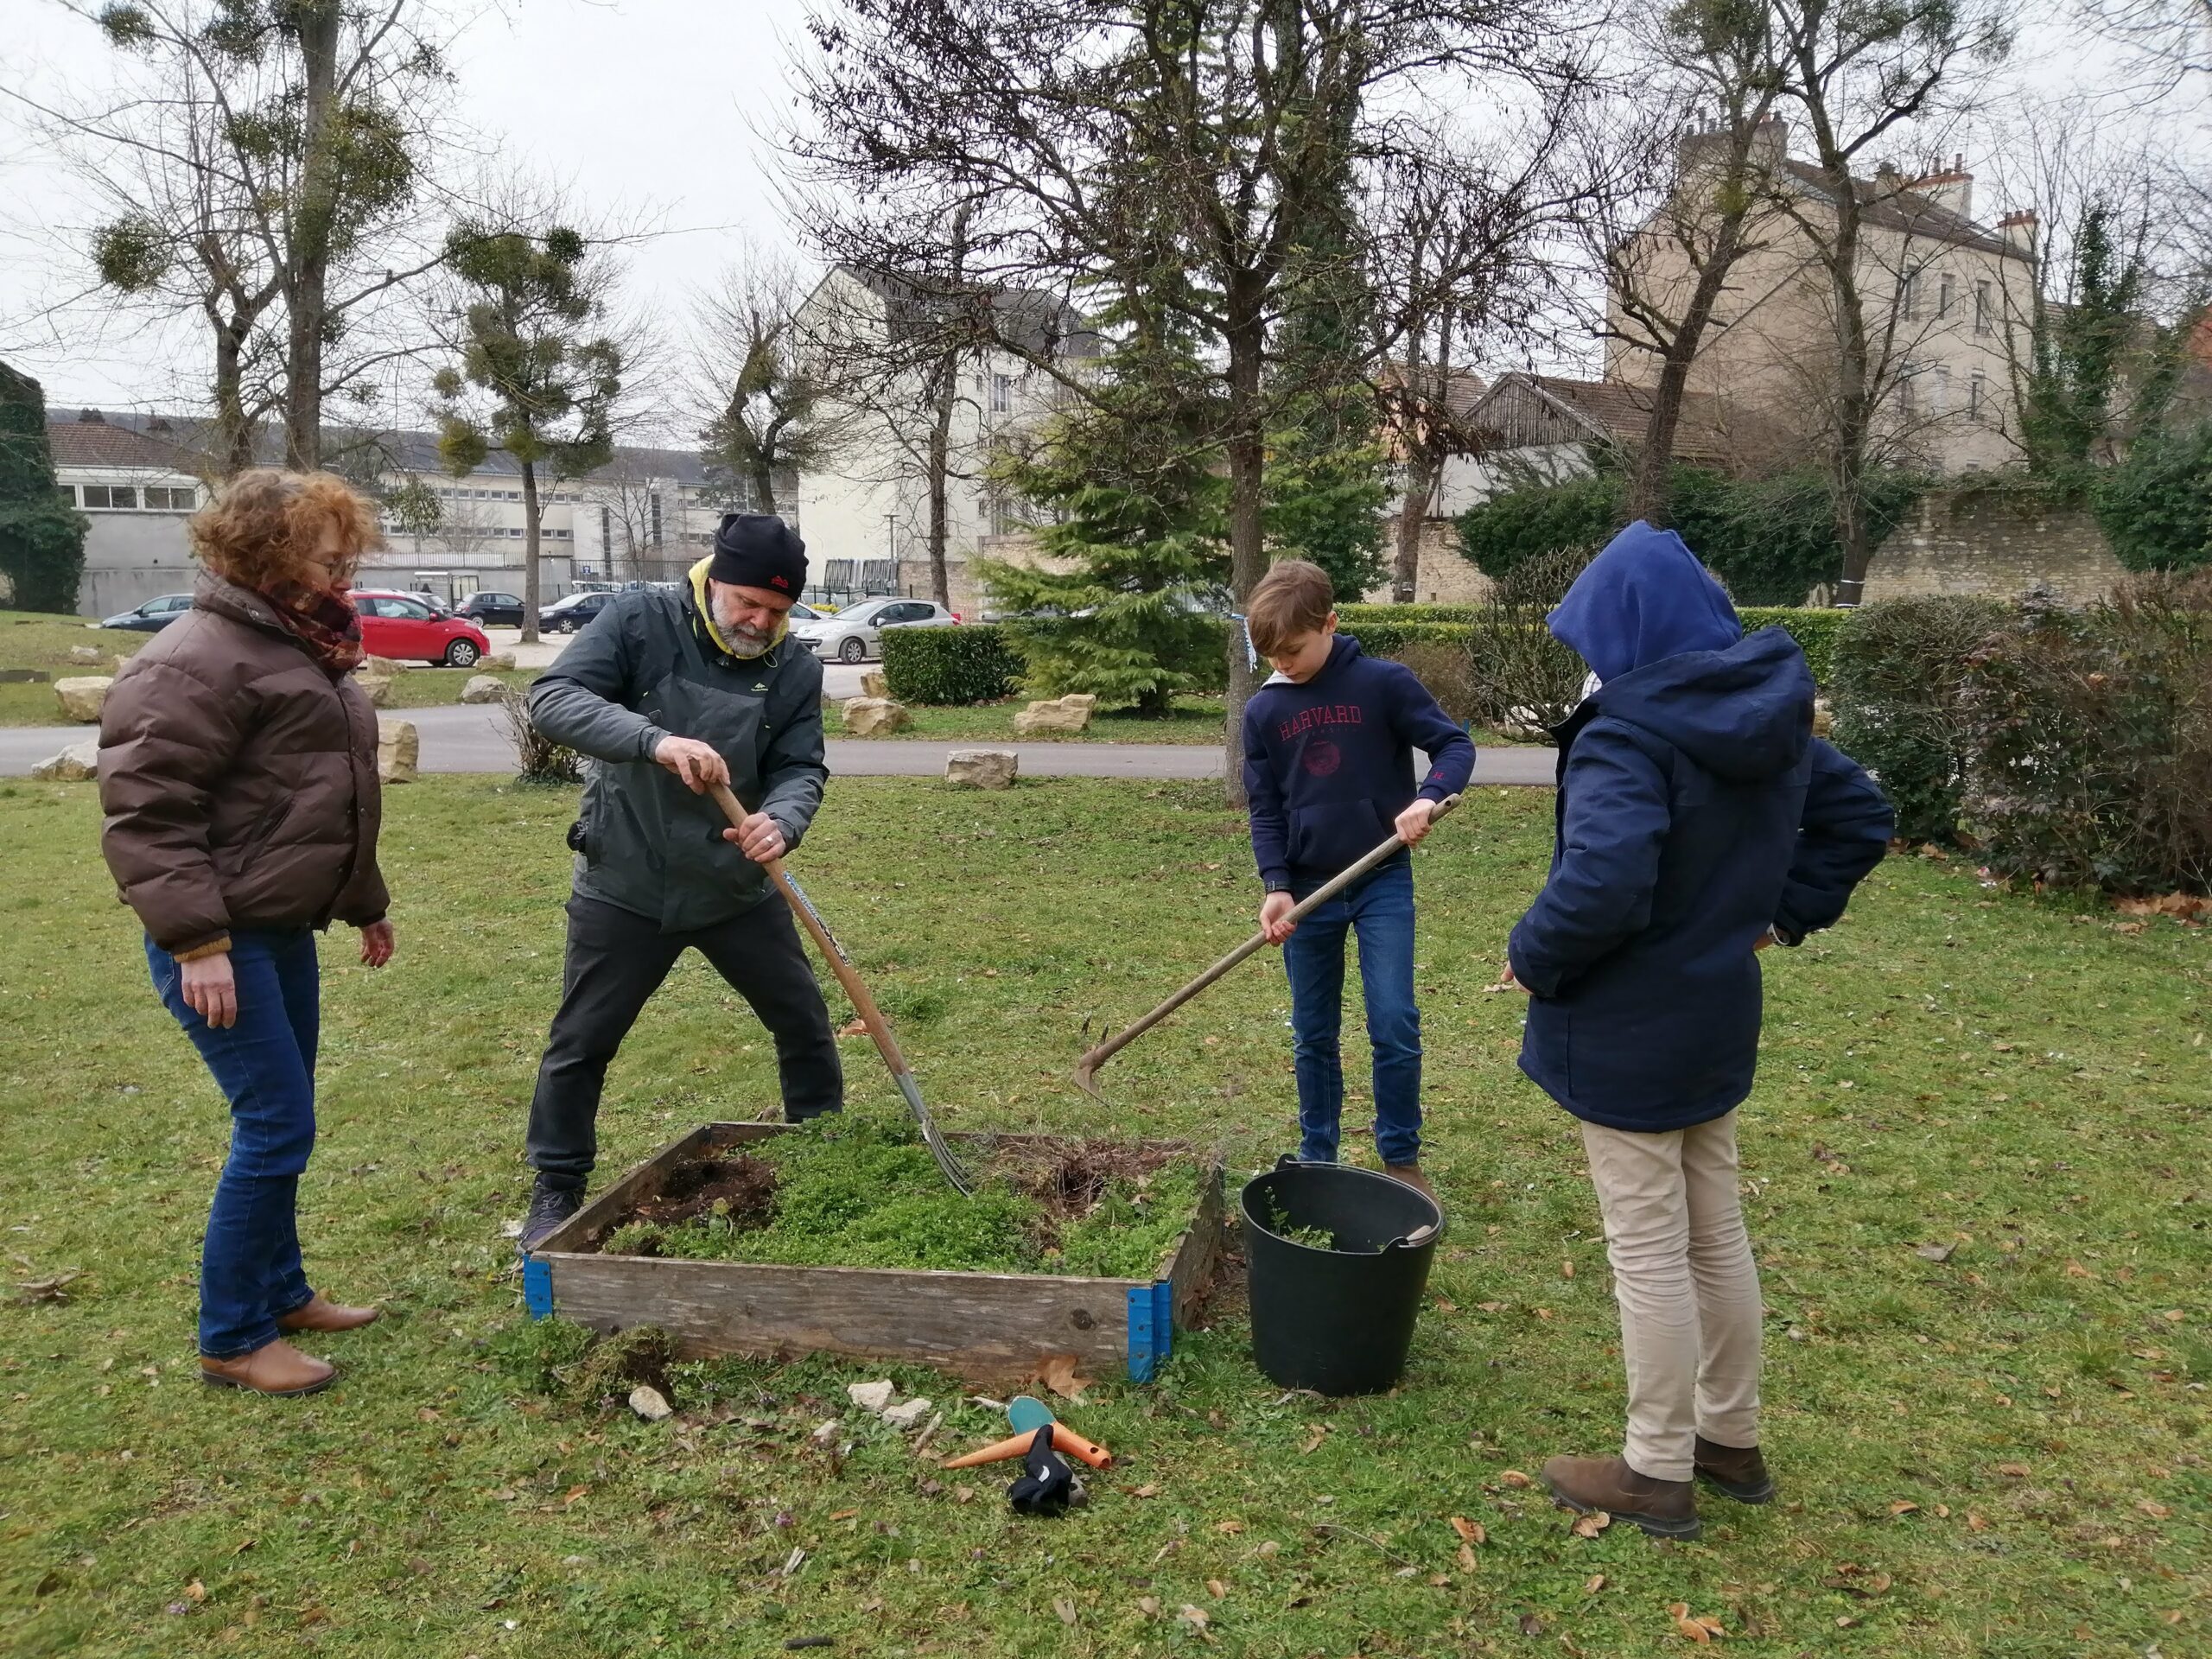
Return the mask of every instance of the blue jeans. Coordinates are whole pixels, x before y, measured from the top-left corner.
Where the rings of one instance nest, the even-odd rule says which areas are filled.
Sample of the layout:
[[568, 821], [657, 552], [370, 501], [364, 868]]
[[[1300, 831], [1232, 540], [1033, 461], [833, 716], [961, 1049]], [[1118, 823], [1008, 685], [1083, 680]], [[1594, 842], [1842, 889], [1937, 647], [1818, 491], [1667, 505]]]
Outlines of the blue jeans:
[[1411, 1163], [1418, 1160], [1421, 1057], [1419, 1020], [1414, 989], [1414, 920], [1411, 861], [1399, 857], [1302, 918], [1283, 949], [1292, 995], [1294, 1046], [1301, 1132], [1300, 1159], [1332, 1163], [1338, 1156], [1344, 1086], [1340, 1045], [1345, 931], [1356, 933], [1372, 1058], [1376, 1148], [1385, 1164]]
[[145, 951], [156, 988], [194, 1044], [232, 1106], [232, 1130], [228, 1156], [217, 1187], [203, 1245], [199, 1338], [200, 1353], [217, 1359], [239, 1357], [278, 1338], [277, 1319], [310, 1301], [314, 1294], [303, 1273], [295, 1214], [298, 1179], [307, 1164], [315, 1141], [314, 1072], [319, 1029], [319, 968], [314, 935], [303, 930], [233, 932], [231, 957], [238, 1003], [236, 1024], [215, 1030], [183, 1001], [181, 964], [149, 938]]

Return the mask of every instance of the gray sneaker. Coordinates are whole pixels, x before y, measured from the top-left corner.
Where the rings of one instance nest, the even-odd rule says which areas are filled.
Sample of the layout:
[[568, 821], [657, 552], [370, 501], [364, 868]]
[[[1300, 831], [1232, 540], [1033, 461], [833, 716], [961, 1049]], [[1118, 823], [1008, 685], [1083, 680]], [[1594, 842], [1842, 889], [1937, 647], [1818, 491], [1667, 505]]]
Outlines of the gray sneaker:
[[581, 1209], [584, 1198], [581, 1189], [550, 1185], [541, 1177], [535, 1185], [519, 1239], [518, 1250], [526, 1256]]

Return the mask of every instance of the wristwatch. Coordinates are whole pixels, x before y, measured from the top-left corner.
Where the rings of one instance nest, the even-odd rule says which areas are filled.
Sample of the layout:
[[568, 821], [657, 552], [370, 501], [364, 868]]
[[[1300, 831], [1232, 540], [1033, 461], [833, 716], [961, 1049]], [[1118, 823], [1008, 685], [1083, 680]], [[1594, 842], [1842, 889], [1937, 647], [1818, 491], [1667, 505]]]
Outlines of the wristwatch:
[[1785, 948], [1795, 948], [1802, 943], [1802, 935], [1794, 935], [1783, 929], [1778, 923], [1770, 923], [1765, 936], [1775, 944]]

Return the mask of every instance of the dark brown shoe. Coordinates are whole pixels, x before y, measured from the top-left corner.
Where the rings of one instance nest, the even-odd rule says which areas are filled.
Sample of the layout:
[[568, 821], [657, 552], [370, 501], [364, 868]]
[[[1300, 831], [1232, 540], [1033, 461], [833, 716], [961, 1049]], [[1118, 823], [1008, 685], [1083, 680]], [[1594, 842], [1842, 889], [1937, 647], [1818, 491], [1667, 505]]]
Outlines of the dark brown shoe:
[[1695, 1511], [1693, 1482], [1660, 1480], [1637, 1472], [1620, 1458], [1599, 1459], [1558, 1456], [1548, 1460], [1541, 1472], [1556, 1503], [1582, 1514], [1602, 1510], [1617, 1520], [1631, 1522], [1650, 1535], [1685, 1541], [1697, 1538], [1701, 1527]]
[[335, 1366], [300, 1351], [279, 1338], [242, 1356], [225, 1360], [201, 1356], [202, 1382], [211, 1386], [235, 1388], [274, 1396], [294, 1396], [314, 1393], [327, 1386], [337, 1376]]
[[1751, 1504], [1762, 1504], [1773, 1500], [1777, 1489], [1758, 1447], [1731, 1448], [1698, 1435], [1694, 1443], [1695, 1475], [1716, 1490], [1738, 1501]]
[[334, 1332], [354, 1330], [376, 1321], [381, 1310], [372, 1307], [347, 1306], [332, 1303], [317, 1292], [308, 1303], [277, 1319], [278, 1328], [287, 1332]]
[[1417, 1163], [1386, 1164], [1384, 1169], [1388, 1175], [1415, 1189], [1433, 1201], [1437, 1201], [1437, 1195]]

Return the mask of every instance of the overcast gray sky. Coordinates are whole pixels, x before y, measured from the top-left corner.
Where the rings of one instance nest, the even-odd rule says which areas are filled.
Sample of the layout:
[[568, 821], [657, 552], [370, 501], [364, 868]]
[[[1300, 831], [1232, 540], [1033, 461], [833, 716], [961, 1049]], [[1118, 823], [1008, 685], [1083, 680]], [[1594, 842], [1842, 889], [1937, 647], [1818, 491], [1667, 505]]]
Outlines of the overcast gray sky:
[[[806, 0], [512, 0], [504, 10], [488, 5], [461, 34], [454, 55], [458, 114], [494, 149], [496, 159], [567, 183], [590, 210], [666, 227], [632, 255], [633, 293], [664, 318], [681, 315], [686, 296], [731, 259], [741, 239], [784, 244], [766, 156], [753, 132], [788, 110], [787, 50], [801, 35]], [[193, 408], [204, 395], [205, 348], [198, 330], [182, 325], [153, 332], [116, 323], [98, 303], [54, 308], [89, 287], [82, 249], [95, 211], [83, 184], [34, 143], [20, 106], [0, 98], [0, 355], [43, 380], [53, 408]], [[112, 52], [95, 29], [48, 0], [8, 0], [10, 53], [0, 81], [61, 104], [95, 98], [113, 77]], [[2069, 23], [2026, 29], [2007, 74], [2046, 93], [2116, 77], [2110, 59]], [[2208, 132], [2201, 105], [2153, 130], [2202, 157]], [[1957, 139], [1986, 181], [1999, 121]], [[412, 424], [423, 419], [419, 395], [395, 388], [397, 418]], [[2011, 207], [1985, 189], [1975, 205], [1984, 219]]]

